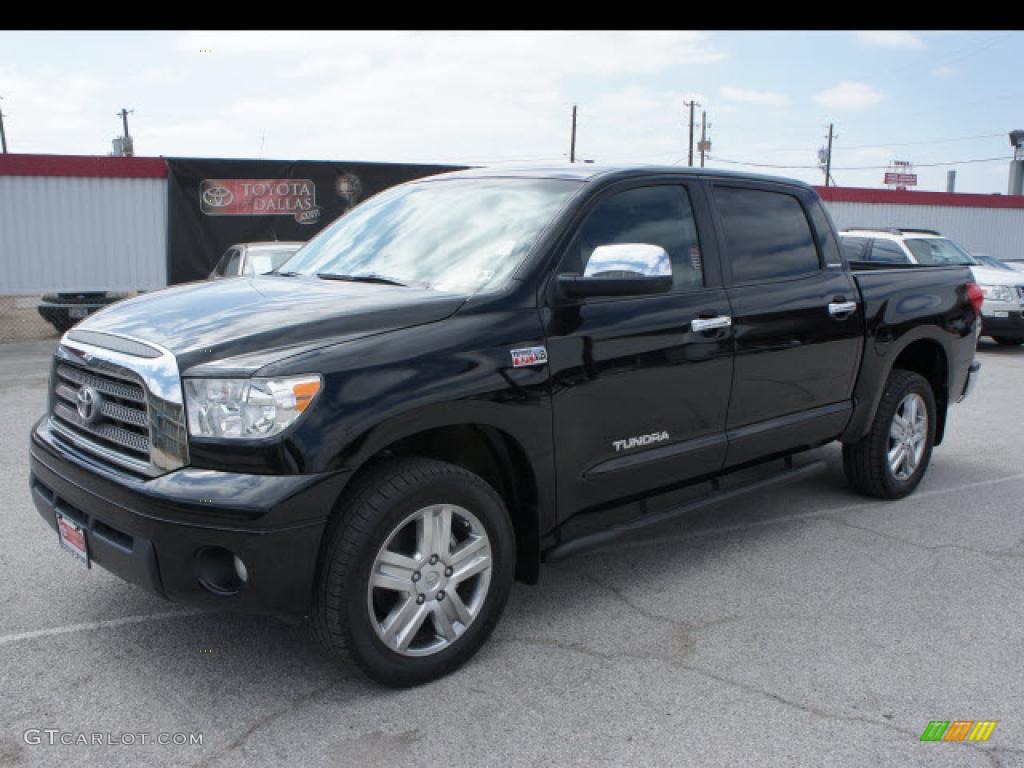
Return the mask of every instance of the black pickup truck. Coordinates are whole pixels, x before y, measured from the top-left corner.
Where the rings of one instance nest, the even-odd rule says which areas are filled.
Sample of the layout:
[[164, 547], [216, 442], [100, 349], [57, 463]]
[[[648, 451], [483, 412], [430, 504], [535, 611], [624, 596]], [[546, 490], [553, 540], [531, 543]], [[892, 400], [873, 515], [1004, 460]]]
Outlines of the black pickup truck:
[[845, 470], [855, 490], [883, 498], [900, 498], [917, 487], [944, 432], [948, 406], [966, 396], [978, 367], [974, 360], [982, 297], [966, 267], [852, 270], [843, 260], [829, 216], [812, 188], [789, 180], [673, 168], [571, 168], [463, 171], [405, 184], [378, 194], [330, 225], [273, 274], [173, 287], [112, 305], [65, 333], [53, 359], [48, 412], [32, 430], [30, 486], [36, 505], [68, 551], [173, 601], [309, 620], [322, 643], [386, 684], [411, 686], [458, 667], [480, 647], [499, 619], [514, 579], [536, 583], [541, 565], [708, 504], [802, 476], [821, 465], [806, 449], [842, 440]]

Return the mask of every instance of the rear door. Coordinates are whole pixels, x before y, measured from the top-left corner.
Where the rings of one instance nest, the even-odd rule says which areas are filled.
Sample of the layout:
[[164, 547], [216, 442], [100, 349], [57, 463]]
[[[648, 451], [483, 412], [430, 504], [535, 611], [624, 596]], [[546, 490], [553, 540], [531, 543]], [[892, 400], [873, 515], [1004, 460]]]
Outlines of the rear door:
[[544, 312], [552, 387], [559, 507], [568, 514], [641, 494], [720, 469], [726, 456], [725, 421], [732, 375], [732, 346], [728, 301], [721, 282], [710, 210], [701, 184], [693, 180], [630, 181], [604, 191], [580, 214], [555, 272], [582, 274], [591, 253], [599, 246], [623, 243], [646, 243], [663, 247], [671, 259], [674, 289], [664, 294], [626, 297], [597, 297], [576, 301], [552, 299]]
[[863, 343], [862, 315], [857, 288], [842, 263], [837, 242], [819, 200], [809, 189], [769, 183], [717, 181], [711, 184], [722, 246], [722, 265], [732, 311], [735, 348], [733, 384], [726, 425], [729, 443], [727, 461], [730, 466], [834, 438], [843, 430], [851, 411], [851, 397]]

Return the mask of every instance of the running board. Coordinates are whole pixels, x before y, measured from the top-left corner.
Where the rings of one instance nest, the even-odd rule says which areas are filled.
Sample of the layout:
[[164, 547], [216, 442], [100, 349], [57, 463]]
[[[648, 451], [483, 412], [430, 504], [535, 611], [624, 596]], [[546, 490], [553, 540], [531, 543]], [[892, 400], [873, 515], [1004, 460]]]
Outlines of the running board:
[[774, 475], [732, 487], [725, 490], [717, 490], [695, 500], [670, 509], [636, 518], [609, 528], [582, 535], [555, 545], [542, 553], [543, 562], [558, 562], [580, 553], [613, 541], [648, 527], [668, 521], [717, 503], [734, 499], [750, 493], [791, 482], [816, 473], [826, 467], [825, 460], [818, 459], [798, 466], [791, 466]]

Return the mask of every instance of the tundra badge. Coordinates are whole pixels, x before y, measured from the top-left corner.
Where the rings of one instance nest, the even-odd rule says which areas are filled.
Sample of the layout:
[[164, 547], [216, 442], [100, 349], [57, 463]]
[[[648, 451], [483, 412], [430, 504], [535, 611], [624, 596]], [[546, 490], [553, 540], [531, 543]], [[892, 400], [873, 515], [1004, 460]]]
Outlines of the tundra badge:
[[663, 431], [620, 440], [613, 441], [613, 446], [617, 452], [664, 441], [669, 439], [669, 435], [667, 431]]
[[511, 355], [514, 368], [546, 364], [548, 360], [546, 346], [537, 346], [533, 347], [510, 350]]

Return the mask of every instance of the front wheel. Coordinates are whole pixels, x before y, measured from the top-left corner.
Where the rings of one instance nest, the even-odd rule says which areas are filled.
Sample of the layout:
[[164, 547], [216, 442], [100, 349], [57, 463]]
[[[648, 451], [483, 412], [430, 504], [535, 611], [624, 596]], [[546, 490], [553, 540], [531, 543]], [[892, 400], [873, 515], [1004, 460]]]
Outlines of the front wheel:
[[890, 375], [869, 433], [860, 442], [843, 445], [843, 461], [845, 474], [853, 487], [863, 494], [888, 499], [902, 498], [912, 492], [921, 481], [929, 463], [935, 434], [936, 409], [933, 391], [928, 381], [919, 374], [897, 368]]
[[514, 535], [502, 498], [483, 479], [458, 466], [430, 459], [402, 458], [385, 461], [359, 479], [325, 533], [311, 619], [316, 636], [331, 653], [350, 658], [373, 679], [398, 688], [428, 682], [458, 668], [478, 650], [500, 619], [514, 576]]

